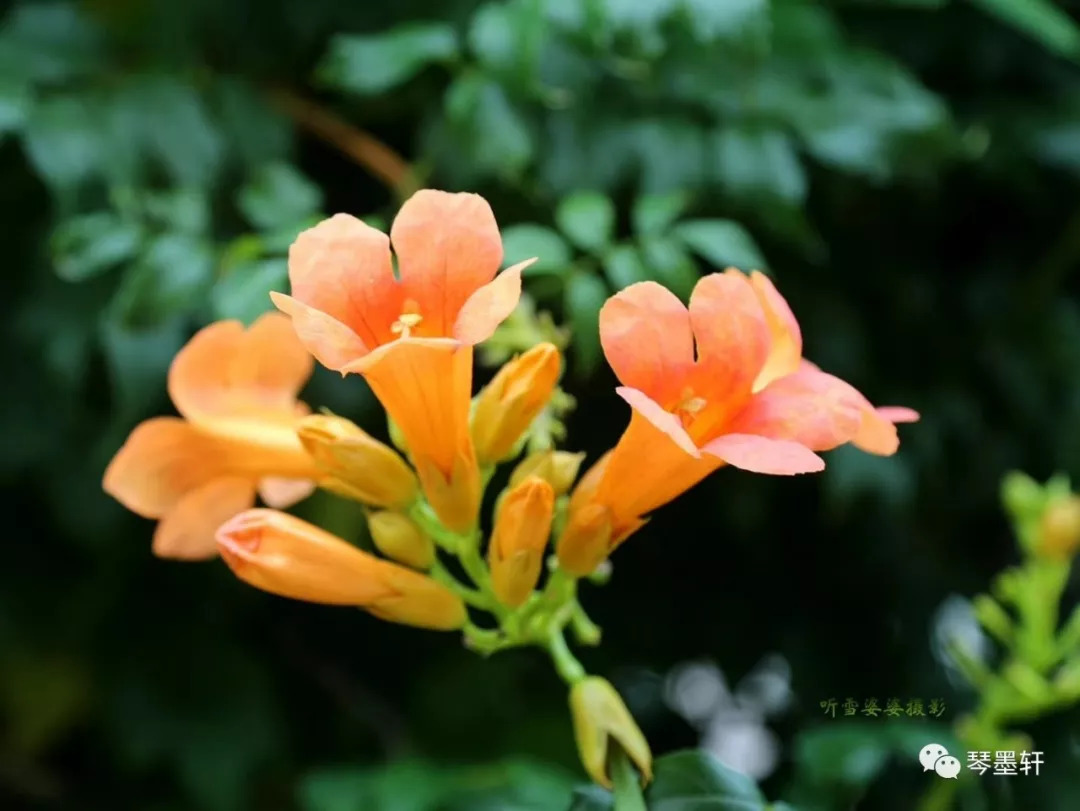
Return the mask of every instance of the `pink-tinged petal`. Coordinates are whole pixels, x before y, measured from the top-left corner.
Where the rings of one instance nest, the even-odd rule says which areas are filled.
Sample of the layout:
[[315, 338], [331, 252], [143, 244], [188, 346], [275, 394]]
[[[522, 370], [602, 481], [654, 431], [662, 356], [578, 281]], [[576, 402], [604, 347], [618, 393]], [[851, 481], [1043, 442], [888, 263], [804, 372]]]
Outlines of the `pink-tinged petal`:
[[882, 417], [872, 408], [864, 408], [861, 413], [861, 419], [859, 429], [851, 441], [855, 446], [869, 453], [884, 456], [891, 456], [899, 449], [899, 439], [896, 427], [892, 422]]
[[738, 468], [752, 472], [773, 475], [791, 475], [822, 471], [825, 466], [824, 461], [811, 450], [796, 442], [747, 434], [726, 434], [711, 441], [702, 449], [704, 453], [712, 455]]
[[875, 409], [878, 415], [884, 419], [896, 424], [903, 423], [913, 423], [918, 422], [920, 418], [920, 414], [916, 411], [910, 408], [897, 406], [882, 406]]
[[416, 302], [428, 336], [449, 336], [457, 320], [459, 311], [474, 292], [494, 279], [503, 258], [502, 244], [494, 215], [488, 203], [478, 195], [424, 189], [417, 192], [404, 203], [392, 225], [391, 240], [397, 256], [400, 276], [406, 297]]
[[337, 214], [302, 232], [291, 246], [289, 253], [289, 274], [292, 297], [344, 325], [370, 347], [392, 340], [391, 326], [401, 313], [402, 291], [393, 274], [388, 236], [347, 214]]
[[474, 345], [490, 338], [497, 328], [516, 308], [521, 294], [521, 272], [535, 262], [534, 258], [519, 263], [499, 273], [493, 281], [479, 288], [466, 300], [459, 313], [453, 327], [453, 338], [465, 344]]
[[754, 391], [759, 391], [775, 380], [795, 372], [799, 367], [802, 349], [802, 339], [800, 327], [788, 304], [769, 278], [759, 271], [753, 271], [750, 276], [750, 281], [763, 309], [771, 340], [770, 348], [765, 364], [754, 383]]
[[678, 417], [663, 408], [642, 391], [629, 387], [618, 387], [615, 392], [638, 413], [660, 431], [665, 434], [682, 450], [691, 457], [698, 458], [700, 454], [692, 439], [683, 427]]
[[601, 341], [607, 361], [622, 384], [645, 393], [659, 403], [672, 406], [679, 396], [694, 362], [694, 345], [689, 313], [681, 301], [671, 292], [657, 283], [649, 281], [630, 285], [607, 300], [599, 313], [599, 329]]
[[296, 299], [281, 293], [271, 292], [271, 299], [277, 308], [291, 317], [294, 330], [302, 343], [317, 360], [329, 369], [341, 371], [347, 366], [368, 354], [369, 348], [357, 334], [344, 324], [318, 309], [313, 308]]
[[264, 477], [258, 481], [258, 493], [261, 500], [270, 507], [277, 509], [286, 509], [311, 495], [316, 488], [316, 483], [309, 479], [297, 479], [277, 477]]
[[706, 399], [714, 409], [718, 403], [731, 403], [740, 407], [749, 396], [754, 382], [763, 367], [768, 353], [770, 340], [763, 309], [748, 278], [740, 272], [710, 274], [699, 280], [691, 296], [689, 314], [697, 349], [697, 362], [693, 385], [694, 393]]
[[775, 381], [753, 397], [744, 411], [734, 418], [728, 429], [733, 433], [758, 435], [770, 438], [792, 440], [815, 451], [830, 450], [852, 440], [860, 428], [863, 408], [860, 395], [848, 384], [836, 377], [807, 368]]
[[157, 557], [182, 560], [203, 560], [215, 557], [218, 553], [214, 535], [220, 525], [254, 505], [255, 485], [250, 479], [239, 477], [221, 477], [187, 493], [159, 522], [153, 537], [152, 550]]

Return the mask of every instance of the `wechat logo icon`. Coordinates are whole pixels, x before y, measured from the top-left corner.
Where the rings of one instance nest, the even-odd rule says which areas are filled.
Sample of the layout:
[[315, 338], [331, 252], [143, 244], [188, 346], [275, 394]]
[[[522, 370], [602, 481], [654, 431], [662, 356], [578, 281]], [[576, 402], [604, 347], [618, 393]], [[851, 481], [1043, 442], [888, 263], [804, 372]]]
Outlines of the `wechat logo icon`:
[[956, 779], [960, 769], [960, 763], [958, 759], [950, 755], [945, 747], [936, 743], [930, 743], [923, 747], [919, 753], [919, 760], [923, 767], [924, 772], [933, 771], [939, 776], [946, 779]]

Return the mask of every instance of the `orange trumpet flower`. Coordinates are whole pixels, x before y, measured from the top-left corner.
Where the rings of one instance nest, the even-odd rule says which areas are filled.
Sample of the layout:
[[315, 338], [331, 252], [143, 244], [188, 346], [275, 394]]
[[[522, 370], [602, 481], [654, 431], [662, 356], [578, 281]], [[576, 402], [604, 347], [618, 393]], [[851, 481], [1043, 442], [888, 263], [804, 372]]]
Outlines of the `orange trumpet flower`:
[[297, 437], [294, 427], [307, 410], [296, 395], [311, 375], [314, 363], [283, 315], [273, 313], [262, 316], [247, 330], [237, 321], [218, 322], [200, 330], [176, 356], [169, 370], [168, 389], [173, 402], [183, 417], [155, 417], [137, 426], [106, 468], [103, 483], [104, 490], [138, 515], [159, 520], [151, 549], [160, 557], [196, 560], [215, 556], [214, 532], [222, 522], [253, 505], [257, 491], [266, 504], [286, 508], [311, 493], [319, 473]]
[[[517, 305], [521, 287], [520, 275], [529, 260], [496, 275], [503, 258], [501, 239], [491, 207], [479, 196], [422, 189], [405, 202], [394, 221], [389, 236], [346, 214], [337, 214], [301, 234], [290, 248], [289, 273], [292, 295], [270, 294], [277, 307], [291, 317], [300, 340], [328, 369], [363, 375], [403, 436], [425, 494], [445, 525], [463, 532], [475, 524], [480, 498], [479, 471], [469, 428], [472, 375], [472, 346], [488, 338]], [[390, 249], [392, 243], [397, 259], [396, 277]]]
[[633, 408], [630, 424], [614, 449], [588, 472], [574, 493], [567, 525], [557, 550], [564, 567], [577, 575], [587, 574], [643, 522], [641, 517], [677, 497], [724, 463], [753, 472], [784, 475], [821, 471], [825, 463], [816, 453], [850, 442], [874, 454], [891, 455], [899, 447], [895, 423], [917, 420], [918, 414], [906, 408], [875, 408], [852, 386], [803, 360], [800, 328], [788, 305], [766, 276], [730, 270], [703, 277], [694, 288], [688, 309], [673, 293], [652, 281], [633, 284], [611, 298], [600, 311], [600, 332], [605, 355], [623, 386], [616, 391]]

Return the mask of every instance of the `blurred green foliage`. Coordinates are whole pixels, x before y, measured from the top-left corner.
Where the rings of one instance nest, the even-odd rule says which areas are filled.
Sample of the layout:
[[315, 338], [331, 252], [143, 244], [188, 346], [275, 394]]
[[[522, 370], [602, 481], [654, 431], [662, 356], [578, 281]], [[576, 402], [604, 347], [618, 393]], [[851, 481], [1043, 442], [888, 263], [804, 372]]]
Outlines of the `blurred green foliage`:
[[[933, 612], [949, 593], [975, 594], [1013, 558], [1009, 526], [996, 507], [998, 479], [1009, 469], [1080, 474], [1080, 317], [1074, 272], [1080, 257], [1080, 43], [1075, 4], [1035, 0], [542, 0], [346, 3], [329, 0], [89, 0], [0, 3], [0, 199], [9, 287], [4, 299], [0, 460], [9, 523], [0, 575], [0, 804], [5, 808], [298, 809], [302, 811], [565, 808], [579, 778], [561, 686], [526, 652], [480, 662], [449, 637], [382, 626], [352, 612], [295, 605], [244, 589], [217, 565], [166, 564], [149, 557], [149, 528], [100, 493], [103, 466], [138, 419], [169, 411], [163, 385], [168, 361], [196, 327], [216, 318], [254, 319], [286, 283], [286, 250], [298, 231], [328, 212], [347, 211], [384, 224], [416, 184], [484, 193], [505, 229], [507, 260], [541, 256], [526, 275], [530, 296], [573, 330], [570, 443], [595, 457], [613, 442], [627, 417], [597, 345], [596, 313], [609, 292], [650, 277], [685, 295], [703, 271], [729, 265], [770, 271], [801, 318], [810, 357], [882, 402], [912, 404], [926, 415], [891, 460], [837, 450], [819, 479], [777, 482], [722, 473], [658, 517], [617, 556], [613, 585], [586, 598], [605, 628], [605, 647], [586, 663], [620, 685], [659, 753], [696, 743], [696, 735], [657, 699], [660, 676], [679, 660], [709, 655], [737, 674], [775, 647], [792, 663], [797, 706], [779, 727], [786, 757], [749, 808], [781, 795], [802, 808], [910, 809], [925, 786], [907, 753], [930, 729], [831, 724], [816, 711], [823, 694], [946, 694], [957, 712], [977, 700], [930, 653]], [[1074, 808], [1078, 804], [1076, 711], [1029, 731], [1048, 755], [1043, 778], [988, 788], [965, 808]], [[319, 373], [305, 398], [382, 430], [364, 384]], [[303, 506], [336, 531], [356, 535], [363, 521], [329, 497]], [[606, 807], [604, 795], [586, 791], [574, 807]]]

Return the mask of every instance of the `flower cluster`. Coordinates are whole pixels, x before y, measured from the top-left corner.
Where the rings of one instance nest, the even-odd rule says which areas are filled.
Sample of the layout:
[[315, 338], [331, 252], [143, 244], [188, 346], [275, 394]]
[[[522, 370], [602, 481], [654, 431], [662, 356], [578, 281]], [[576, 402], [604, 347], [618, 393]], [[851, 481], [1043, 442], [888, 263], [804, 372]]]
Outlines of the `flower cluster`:
[[[333, 216], [298, 236], [289, 253], [290, 295], [271, 293], [279, 313], [266, 314], [246, 329], [236, 321], [212, 324], [195, 335], [170, 366], [168, 390], [181, 417], [154, 417], [136, 428], [105, 471], [104, 489], [134, 512], [158, 520], [152, 550], [161, 557], [195, 560], [220, 556], [239, 578], [268, 592], [299, 600], [361, 607], [379, 618], [425, 628], [463, 631], [470, 647], [484, 654], [527, 643], [544, 647], [571, 688], [570, 702], [583, 763], [597, 782], [611, 784], [607, 756], [614, 740], [648, 778], [651, 761], [648, 745], [609, 683], [587, 675], [564, 641], [568, 626], [586, 644], [600, 638], [577, 599], [578, 580], [595, 575], [615, 549], [644, 524], [650, 514], [725, 464], [760, 473], [786, 475], [819, 471], [825, 465], [817, 453], [847, 443], [884, 456], [898, 449], [896, 423], [918, 418], [907, 408], [875, 408], [854, 388], [803, 359], [800, 326], [767, 276], [730, 269], [701, 278], [687, 305], [652, 281], [631, 285], [608, 300], [600, 314], [601, 341], [631, 415], [620, 441], [577, 479], [583, 455], [551, 449], [529, 453], [516, 463], [484, 537], [480, 513], [481, 499], [497, 465], [520, 458], [527, 432], [556, 395], [563, 363], [557, 346], [541, 342], [508, 361], [474, 398], [473, 347], [491, 337], [519, 303], [522, 271], [532, 260], [499, 272], [504, 253], [493, 212], [481, 196], [422, 190], [405, 202], [387, 235], [346, 214]], [[312, 413], [296, 397], [313, 370], [312, 356], [331, 370], [362, 375], [388, 414], [395, 450], [340, 416]], [[365, 504], [376, 556], [282, 511], [317, 487]], [[267, 508], [253, 508], [257, 493]], [[449, 558], [465, 576], [452, 574]]]

